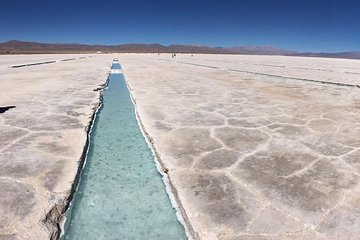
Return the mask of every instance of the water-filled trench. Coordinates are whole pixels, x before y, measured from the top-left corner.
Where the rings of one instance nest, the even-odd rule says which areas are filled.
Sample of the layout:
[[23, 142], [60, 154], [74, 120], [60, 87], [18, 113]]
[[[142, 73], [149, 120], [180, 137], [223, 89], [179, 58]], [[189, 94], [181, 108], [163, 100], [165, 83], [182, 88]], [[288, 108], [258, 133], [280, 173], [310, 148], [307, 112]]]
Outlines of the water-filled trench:
[[98, 240], [103, 239], [109, 240], [114, 239], [167, 239], [186, 239], [184, 228], [177, 218], [175, 209], [173, 208], [166, 191], [162, 176], [157, 170], [153, 155], [142, 133], [136, 118], [135, 107], [132, 101], [118, 62], [114, 61], [112, 67], [112, 72], [109, 76], [108, 86], [104, 91], [102, 97], [102, 107], [97, 114], [90, 137], [90, 144], [85, 166], [82, 170], [80, 182], [66, 217], [63, 239], [94, 239]]

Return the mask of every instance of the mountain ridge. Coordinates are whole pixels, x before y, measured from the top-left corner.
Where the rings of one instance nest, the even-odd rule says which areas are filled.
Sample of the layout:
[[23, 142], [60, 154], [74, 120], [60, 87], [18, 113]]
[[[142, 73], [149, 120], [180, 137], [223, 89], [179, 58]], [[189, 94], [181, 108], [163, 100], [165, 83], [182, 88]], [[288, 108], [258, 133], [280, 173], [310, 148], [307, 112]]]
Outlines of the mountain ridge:
[[12, 40], [0, 43], [0, 54], [25, 54], [48, 53], [94, 53], [98, 52], [109, 53], [115, 52], [124, 53], [185, 53], [222, 54], [235, 54], [258, 55], [276, 55], [293, 56], [316, 57], [338, 58], [355, 59], [360, 59], [360, 51], [347, 52], [327, 53], [300, 52], [269, 46], [258, 46], [254, 45], [244, 46], [222, 47], [211, 47], [203, 45], [182, 45], [180, 44], [164, 45], [157, 43], [149, 44], [133, 43], [110, 45], [70, 43], [46, 43]]

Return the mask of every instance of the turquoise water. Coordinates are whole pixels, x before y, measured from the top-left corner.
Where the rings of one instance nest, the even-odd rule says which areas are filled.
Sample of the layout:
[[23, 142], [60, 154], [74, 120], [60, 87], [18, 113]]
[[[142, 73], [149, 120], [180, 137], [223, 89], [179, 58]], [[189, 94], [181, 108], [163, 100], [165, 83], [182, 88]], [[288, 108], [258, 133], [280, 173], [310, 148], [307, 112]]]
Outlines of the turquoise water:
[[[139, 128], [131, 99], [122, 74], [110, 74], [108, 87], [103, 94], [103, 105], [96, 118], [91, 136], [90, 145], [86, 163], [82, 173], [80, 183], [71, 206], [67, 214], [67, 220], [65, 226], [65, 233], [62, 239], [80, 240], [103, 239], [109, 240], [116, 239], [122, 240], [131, 239], [160, 239], [169, 240], [186, 239], [184, 228], [178, 221], [167, 194], [161, 176], [157, 170], [152, 153], [147, 144]], [[120, 69], [120, 64], [113, 64], [112, 69]]]
[[121, 69], [121, 68], [120, 64], [116, 62], [115, 64], [114, 62], [111, 68], [112, 69]]

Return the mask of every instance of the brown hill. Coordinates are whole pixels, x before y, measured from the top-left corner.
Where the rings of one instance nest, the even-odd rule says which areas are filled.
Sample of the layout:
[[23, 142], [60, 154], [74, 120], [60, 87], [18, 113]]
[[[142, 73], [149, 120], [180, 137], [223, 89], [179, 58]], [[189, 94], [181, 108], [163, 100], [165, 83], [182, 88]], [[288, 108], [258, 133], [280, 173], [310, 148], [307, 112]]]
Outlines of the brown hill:
[[267, 46], [267, 47], [252, 46], [246, 47], [233, 47], [229, 48], [188, 45], [172, 45], [166, 46], [159, 44], [133, 44], [111, 45], [96, 45], [74, 44], [60, 44], [46, 43], [28, 42], [12, 40], [0, 44], [0, 54], [9, 54], [32, 53], [62, 53], [85, 52], [120, 52], [143, 53], [206, 53], [221, 54], [262, 54], [281, 55], [285, 53], [296, 53], [289, 51], [275, 48]]
[[298, 56], [320, 57], [337, 58], [360, 59], [360, 52], [319, 53], [303, 53], [277, 48], [270, 46], [247, 46], [225, 47], [214, 47], [191, 45], [172, 45], [166, 46], [159, 44], [132, 44], [110, 45], [91, 45], [71, 43], [47, 43], [29, 42], [12, 40], [0, 44], [0, 54], [24, 54], [47, 53], [94, 53], [98, 52], [111, 53], [115, 52], [124, 53], [193, 53], [216, 54], [240, 54], [263, 55], [275, 55]]

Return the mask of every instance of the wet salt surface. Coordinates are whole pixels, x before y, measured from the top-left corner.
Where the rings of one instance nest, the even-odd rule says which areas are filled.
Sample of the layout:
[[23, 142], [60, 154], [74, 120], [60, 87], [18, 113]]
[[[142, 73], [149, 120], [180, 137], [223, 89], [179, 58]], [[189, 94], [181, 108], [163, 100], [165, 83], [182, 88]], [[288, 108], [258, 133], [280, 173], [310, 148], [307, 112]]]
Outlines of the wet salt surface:
[[[132, 103], [122, 74], [111, 74], [109, 78], [109, 85], [103, 96], [103, 106], [97, 116], [91, 136], [91, 141], [86, 164], [82, 172], [79, 188], [76, 193], [71, 208], [68, 212], [65, 228], [65, 234], [62, 239], [186, 239], [184, 229], [177, 219], [165, 189], [161, 176], [158, 172], [151, 152], [139, 128]], [[113, 64], [113, 69], [120, 69], [120, 65]]]

